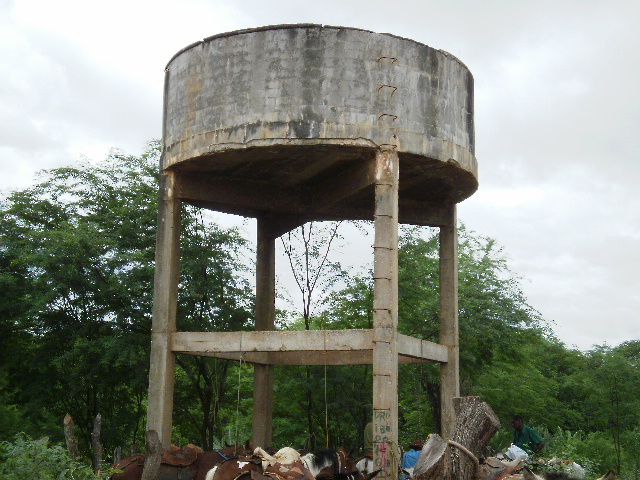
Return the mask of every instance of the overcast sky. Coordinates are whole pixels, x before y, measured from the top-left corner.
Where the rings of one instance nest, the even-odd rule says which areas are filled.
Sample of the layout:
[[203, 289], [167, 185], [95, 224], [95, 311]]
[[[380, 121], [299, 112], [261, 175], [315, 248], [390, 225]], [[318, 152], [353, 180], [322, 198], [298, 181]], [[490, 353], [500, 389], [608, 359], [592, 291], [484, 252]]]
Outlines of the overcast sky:
[[496, 239], [508, 255], [512, 270], [524, 277], [523, 285], [531, 305], [554, 324], [555, 333], [569, 346], [586, 349], [596, 344], [616, 345], [624, 341], [640, 339], [638, 278], [640, 150], [637, 130], [640, 126], [640, 1], [636, 0], [554, 0], [550, 1], [486, 0], [342, 0], [306, 1], [272, 0], [214, 1], [136, 0], [100, 2], [74, 0], [0, 0], [0, 192], [29, 187], [37, 170], [74, 164], [83, 156], [100, 161], [112, 146], [139, 155], [147, 141], [161, 136], [163, 69], [175, 52], [205, 37], [238, 29], [288, 23], [313, 23], [353, 27], [403, 36], [452, 53], [468, 66], [475, 78], [477, 156], [480, 176], [480, 191], [459, 206], [459, 218], [473, 231]]

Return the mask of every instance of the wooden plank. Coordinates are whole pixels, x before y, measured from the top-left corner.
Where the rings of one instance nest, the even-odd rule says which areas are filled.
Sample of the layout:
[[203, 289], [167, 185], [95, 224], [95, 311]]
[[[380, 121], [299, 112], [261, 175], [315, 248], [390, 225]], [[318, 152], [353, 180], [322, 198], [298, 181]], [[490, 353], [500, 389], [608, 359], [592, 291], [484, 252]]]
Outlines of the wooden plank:
[[[373, 349], [361, 350], [356, 350], [327, 352], [317, 351], [275, 352], [211, 352], [205, 353], [199, 352], [191, 354], [245, 362], [249, 363], [267, 365], [299, 366], [310, 365], [373, 365]], [[446, 358], [447, 348], [444, 353], [436, 348], [431, 354], [429, 348], [423, 349], [422, 357], [411, 349], [402, 349], [411, 351], [398, 351], [398, 364], [426, 363], [441, 362]], [[188, 352], [179, 352], [183, 354], [189, 354]]]
[[445, 346], [432, 342], [412, 337], [406, 335], [398, 334], [398, 354], [400, 358], [412, 358], [424, 361], [435, 361], [443, 363], [448, 362], [449, 349]]
[[[206, 356], [231, 360], [241, 361], [261, 365], [273, 365], [294, 366], [317, 365], [372, 365], [372, 349], [359, 351], [355, 350], [326, 352], [318, 351], [270, 352], [228, 352], [206, 353], [192, 353], [193, 355]], [[413, 359], [407, 363], [414, 363]], [[186, 352], [180, 352], [183, 354], [190, 354]]]
[[[321, 342], [314, 346], [307, 340], [304, 341], [307, 348], [303, 350], [294, 350], [295, 345], [287, 345], [288, 350], [276, 350], [277, 346], [270, 348], [266, 351], [242, 350], [242, 346], [251, 347], [253, 345], [242, 340], [242, 334], [248, 332], [178, 332], [172, 336], [172, 349], [178, 353], [211, 356], [236, 360], [242, 360], [251, 363], [286, 365], [349, 365], [372, 364], [372, 352], [375, 341], [390, 341], [395, 332], [388, 327], [375, 330], [350, 330], [299, 332], [274, 332], [277, 333], [294, 334], [294, 336], [311, 335]], [[399, 363], [428, 362], [447, 362], [449, 349], [445, 346], [404, 335], [397, 334]], [[333, 345], [324, 343], [325, 335], [337, 338]], [[358, 332], [354, 335], [361, 338], [352, 343], [349, 339], [353, 339], [352, 332]], [[292, 339], [292, 335], [285, 335], [285, 341]], [[259, 343], [264, 346], [269, 342], [265, 341]], [[191, 346], [197, 350], [188, 351]], [[276, 345], [282, 345], [280, 340]], [[330, 357], [325, 356], [330, 352]]]

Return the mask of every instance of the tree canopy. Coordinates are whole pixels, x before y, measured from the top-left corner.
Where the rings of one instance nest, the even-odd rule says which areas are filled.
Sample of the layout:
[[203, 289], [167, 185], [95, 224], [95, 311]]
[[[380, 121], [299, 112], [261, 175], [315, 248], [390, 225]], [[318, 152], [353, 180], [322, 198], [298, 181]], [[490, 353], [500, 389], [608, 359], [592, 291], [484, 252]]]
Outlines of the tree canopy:
[[[159, 142], [152, 142], [144, 155], [137, 157], [115, 151], [103, 162], [45, 171], [38, 185], [13, 193], [2, 201], [0, 215], [0, 312], [3, 408], [8, 410], [7, 420], [0, 419], [0, 433], [12, 433], [18, 429], [33, 435], [49, 430], [53, 439], [61, 438], [60, 421], [67, 412], [75, 419], [87, 447], [93, 419], [99, 412], [105, 420], [102, 434], [106, 443], [125, 445], [139, 443], [144, 434], [148, 373], [157, 204], [157, 168], [160, 152]], [[183, 259], [179, 294], [178, 327], [188, 330], [241, 330], [251, 325], [253, 300], [248, 281], [242, 273], [247, 267], [243, 253], [248, 246], [235, 229], [222, 229], [195, 208], [185, 207], [183, 218]], [[216, 424], [216, 415], [224, 396], [228, 366], [200, 358], [181, 358], [176, 390], [181, 394], [176, 404], [177, 433], [210, 446], [215, 436], [221, 437], [223, 428]]]

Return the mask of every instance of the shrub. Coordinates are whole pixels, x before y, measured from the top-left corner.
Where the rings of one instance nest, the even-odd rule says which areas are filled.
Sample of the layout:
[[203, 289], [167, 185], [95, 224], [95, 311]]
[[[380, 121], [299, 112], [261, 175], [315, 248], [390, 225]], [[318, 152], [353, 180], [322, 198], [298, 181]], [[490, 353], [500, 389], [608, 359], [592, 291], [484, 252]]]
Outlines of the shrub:
[[95, 475], [91, 467], [83, 463], [72, 460], [65, 448], [61, 446], [50, 445], [47, 437], [35, 440], [20, 432], [13, 443], [5, 441], [0, 442], [0, 477], [4, 480], [22, 480], [26, 478], [37, 480], [97, 480], [105, 477]]

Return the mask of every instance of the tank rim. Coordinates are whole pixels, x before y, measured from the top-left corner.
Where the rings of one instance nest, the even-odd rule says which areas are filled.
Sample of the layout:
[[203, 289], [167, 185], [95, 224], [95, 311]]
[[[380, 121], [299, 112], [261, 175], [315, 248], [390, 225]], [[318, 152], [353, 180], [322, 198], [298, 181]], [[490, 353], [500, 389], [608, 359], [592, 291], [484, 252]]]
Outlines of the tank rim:
[[394, 34], [384, 32], [382, 33], [366, 29], [355, 27], [326, 25], [309, 23], [301, 23], [297, 24], [278, 24], [242, 29], [216, 34], [195, 42], [187, 46], [175, 53], [167, 63], [165, 67], [165, 71], [174, 60], [183, 53], [198, 46], [220, 38], [226, 38], [243, 34], [274, 30], [299, 29], [308, 29], [312, 28], [327, 29], [343, 29], [388, 36], [394, 38], [414, 43], [421, 46], [433, 49], [461, 64], [470, 73], [469, 68], [458, 58], [454, 55], [444, 50], [438, 49], [421, 42]]

